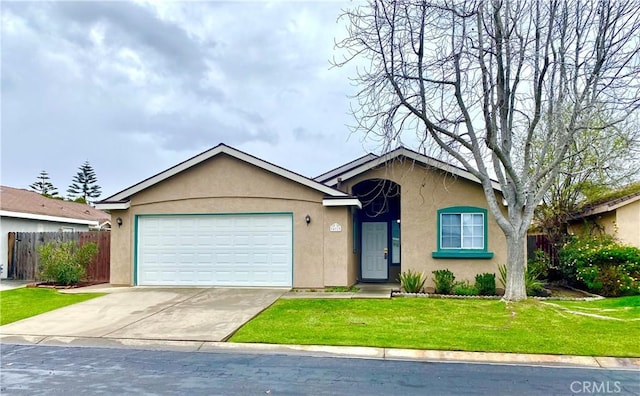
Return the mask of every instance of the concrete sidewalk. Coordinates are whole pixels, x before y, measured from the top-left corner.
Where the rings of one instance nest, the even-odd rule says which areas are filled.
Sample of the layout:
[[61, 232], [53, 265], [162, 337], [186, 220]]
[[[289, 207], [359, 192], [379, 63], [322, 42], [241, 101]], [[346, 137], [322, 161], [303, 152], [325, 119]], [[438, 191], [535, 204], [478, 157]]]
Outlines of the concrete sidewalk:
[[312, 299], [391, 299], [393, 290], [400, 290], [400, 284], [394, 283], [365, 284], [359, 283], [354, 286], [359, 290], [356, 292], [326, 292], [322, 290], [313, 291], [297, 290], [292, 290], [285, 294], [280, 298], [287, 299], [294, 299], [298, 298], [307, 299], [311, 298]]
[[20, 288], [25, 286], [29, 283], [28, 281], [14, 280], [3, 279], [1, 280], [0, 281], [0, 291], [10, 290]]
[[347, 358], [418, 361], [431, 362], [447, 362], [538, 366], [573, 367], [640, 371], [640, 358], [625, 358], [531, 354], [422, 350], [388, 348], [308, 345], [265, 344], [164, 340], [133, 339], [125, 338], [102, 338], [43, 336], [1, 335], [0, 342], [15, 344], [58, 346], [120, 348], [155, 350], [167, 350], [200, 353], [271, 354]]

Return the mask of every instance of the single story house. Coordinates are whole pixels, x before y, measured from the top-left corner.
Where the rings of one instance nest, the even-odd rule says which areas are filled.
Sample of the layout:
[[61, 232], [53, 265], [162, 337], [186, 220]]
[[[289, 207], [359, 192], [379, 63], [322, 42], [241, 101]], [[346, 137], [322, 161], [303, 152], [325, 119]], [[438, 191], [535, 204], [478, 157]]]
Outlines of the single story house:
[[[488, 210], [486, 200], [478, 180], [467, 171], [404, 148], [399, 148], [381, 156], [370, 154], [311, 179], [228, 146], [221, 144], [96, 203], [97, 208], [109, 210], [112, 216], [111, 247], [111, 283], [127, 285], [242, 286], [312, 288], [352, 285], [357, 282], [396, 282], [399, 272], [409, 270], [424, 271], [432, 285], [432, 270], [448, 268], [460, 279], [473, 280], [476, 274], [486, 272], [498, 273], [497, 266], [506, 262], [506, 239]], [[499, 184], [494, 183], [496, 194], [501, 198]]]
[[7, 278], [8, 272], [8, 232], [32, 232], [87, 231], [91, 228], [97, 228], [102, 224], [109, 223], [110, 215], [85, 204], [72, 202], [49, 198], [32, 191], [4, 186], [0, 186], [0, 252], [2, 272], [0, 277]]
[[625, 191], [634, 191], [623, 196], [599, 201], [585, 206], [578, 212], [572, 215], [569, 224], [568, 230], [570, 234], [601, 232], [615, 237], [623, 243], [640, 248], [640, 182], [628, 187]]

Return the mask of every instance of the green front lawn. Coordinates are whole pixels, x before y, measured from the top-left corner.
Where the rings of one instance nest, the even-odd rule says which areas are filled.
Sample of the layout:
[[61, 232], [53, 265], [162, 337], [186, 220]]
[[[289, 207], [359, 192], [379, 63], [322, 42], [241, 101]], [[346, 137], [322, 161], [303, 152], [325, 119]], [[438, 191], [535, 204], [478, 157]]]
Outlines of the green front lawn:
[[640, 321], [640, 297], [636, 296], [629, 297], [611, 298], [607, 299], [587, 302], [581, 301], [558, 301], [553, 303], [561, 306], [571, 311], [582, 313], [626, 320], [631, 320]]
[[33, 288], [19, 288], [0, 292], [0, 325], [4, 325], [10, 323], [56, 309], [69, 305], [84, 301], [104, 295], [104, 293], [76, 294], [63, 294], [53, 289]]
[[[589, 302], [563, 302], [553, 301], [553, 305], [534, 300], [508, 304], [495, 300], [470, 300], [402, 298], [388, 300], [310, 299], [282, 299], [240, 329], [229, 341], [286, 344], [343, 345], [448, 350], [562, 354], [598, 356], [623, 356], [640, 357], [640, 296]], [[579, 315], [573, 311], [590, 312], [596, 309], [599, 317]], [[618, 319], [605, 319], [604, 315]]]

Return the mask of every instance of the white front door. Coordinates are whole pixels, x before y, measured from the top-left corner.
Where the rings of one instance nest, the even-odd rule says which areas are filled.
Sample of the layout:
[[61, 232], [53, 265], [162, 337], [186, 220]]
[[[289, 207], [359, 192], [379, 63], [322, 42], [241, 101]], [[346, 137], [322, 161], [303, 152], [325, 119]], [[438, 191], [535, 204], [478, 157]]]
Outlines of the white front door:
[[387, 222], [364, 222], [362, 225], [362, 248], [361, 252], [362, 268], [362, 272], [361, 276], [363, 280], [384, 280], [388, 279], [388, 263], [387, 226]]

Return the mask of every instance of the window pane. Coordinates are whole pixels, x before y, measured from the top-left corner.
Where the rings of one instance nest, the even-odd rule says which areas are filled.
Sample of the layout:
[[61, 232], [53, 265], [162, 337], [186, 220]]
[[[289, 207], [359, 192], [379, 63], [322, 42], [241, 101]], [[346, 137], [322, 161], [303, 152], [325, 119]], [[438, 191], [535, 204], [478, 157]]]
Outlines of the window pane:
[[458, 248], [462, 247], [461, 238], [461, 214], [442, 214], [441, 217], [441, 248]]
[[470, 247], [476, 249], [483, 249], [484, 247], [484, 240], [483, 236], [474, 236]]
[[392, 223], [392, 244], [391, 248], [392, 258], [392, 264], [400, 264], [400, 224], [396, 221]]
[[473, 214], [463, 214], [462, 220], [463, 224], [462, 230], [463, 240], [462, 248], [469, 249], [484, 249], [484, 218], [483, 214]]

